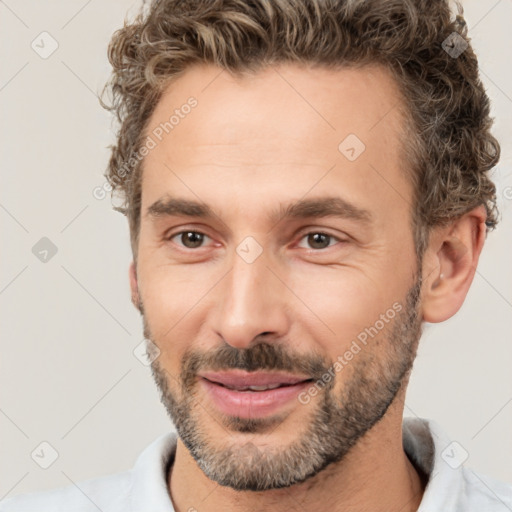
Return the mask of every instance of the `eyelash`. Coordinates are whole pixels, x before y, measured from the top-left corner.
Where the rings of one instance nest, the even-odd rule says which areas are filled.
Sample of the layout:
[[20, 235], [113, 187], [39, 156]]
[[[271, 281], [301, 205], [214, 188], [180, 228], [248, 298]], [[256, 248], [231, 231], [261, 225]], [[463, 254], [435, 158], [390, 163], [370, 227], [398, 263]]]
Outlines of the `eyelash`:
[[[335, 241], [342, 243], [346, 241], [328, 233], [321, 231], [313, 230], [303, 233], [300, 238], [300, 241], [309, 236], [317, 234], [326, 236]], [[212, 238], [202, 232], [190, 229], [191, 230], [184, 230], [177, 232], [165, 237], [165, 241], [172, 241], [175, 237], [180, 236], [187, 233], [192, 233], [202, 235], [206, 237]], [[319, 249], [309, 248], [308, 251], [318, 252], [323, 251], [333, 246], [329, 244], [327, 247]], [[202, 246], [195, 248], [189, 248], [183, 245], [178, 245], [183, 249], [192, 251], [205, 248]]]

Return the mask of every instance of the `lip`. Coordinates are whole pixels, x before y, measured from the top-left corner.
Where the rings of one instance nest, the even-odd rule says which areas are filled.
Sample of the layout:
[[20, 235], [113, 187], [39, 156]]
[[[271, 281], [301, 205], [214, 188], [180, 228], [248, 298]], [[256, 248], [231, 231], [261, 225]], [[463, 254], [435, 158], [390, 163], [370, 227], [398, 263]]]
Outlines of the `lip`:
[[[277, 412], [297, 397], [301, 391], [311, 385], [311, 377], [272, 372], [248, 372], [240, 370], [234, 370], [227, 372], [205, 372], [200, 375], [200, 383], [206, 391], [217, 409], [224, 414], [244, 418], [264, 418]], [[271, 386], [283, 383], [283, 387], [261, 391], [257, 391], [230, 389], [230, 387], [242, 388], [250, 386]]]

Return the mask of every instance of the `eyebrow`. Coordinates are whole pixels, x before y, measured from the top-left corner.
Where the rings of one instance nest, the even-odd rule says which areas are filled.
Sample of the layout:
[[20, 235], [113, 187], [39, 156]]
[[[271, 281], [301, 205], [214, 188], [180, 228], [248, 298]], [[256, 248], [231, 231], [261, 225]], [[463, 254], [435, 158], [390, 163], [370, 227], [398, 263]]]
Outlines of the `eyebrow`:
[[[309, 218], [321, 218], [331, 216], [354, 220], [366, 224], [372, 223], [372, 214], [367, 210], [357, 206], [342, 198], [328, 196], [311, 199], [302, 199], [287, 205], [282, 204], [267, 217], [271, 223], [278, 222], [286, 218], [300, 219]], [[219, 217], [207, 204], [198, 201], [167, 196], [156, 201], [148, 207], [145, 215], [151, 217], [176, 216], [195, 217], [212, 220]]]

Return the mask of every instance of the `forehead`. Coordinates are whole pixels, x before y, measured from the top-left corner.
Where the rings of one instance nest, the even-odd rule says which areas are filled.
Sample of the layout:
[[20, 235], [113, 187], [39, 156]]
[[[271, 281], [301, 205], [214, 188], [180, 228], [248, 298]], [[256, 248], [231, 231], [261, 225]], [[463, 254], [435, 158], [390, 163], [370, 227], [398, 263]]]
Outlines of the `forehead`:
[[195, 142], [211, 141], [230, 143], [253, 135], [255, 143], [265, 135], [268, 143], [272, 135], [279, 135], [274, 144], [281, 146], [294, 139], [299, 140], [306, 134], [317, 143], [322, 139], [327, 144], [334, 143], [346, 133], [354, 133], [371, 142], [370, 138], [381, 138], [391, 129], [401, 132], [403, 122], [398, 112], [403, 103], [395, 81], [390, 72], [384, 66], [345, 67], [334, 69], [286, 64], [279, 64], [243, 77], [231, 75], [228, 71], [209, 65], [194, 65], [168, 85], [154, 111], [146, 130], [148, 134], [161, 123], [168, 122], [174, 113], [179, 114], [191, 97], [197, 101], [197, 107], [191, 109], [194, 124], [182, 122], [188, 115], [173, 119], [169, 128], [162, 133], [163, 139], [172, 132], [176, 143], [180, 142], [180, 137], [189, 138], [194, 135]]
[[[228, 193], [235, 204], [238, 198], [247, 204], [247, 193], [265, 190], [270, 194], [286, 191], [292, 196], [302, 196], [310, 189], [339, 190], [368, 203], [378, 195], [383, 207], [389, 207], [401, 197], [403, 210], [408, 208], [407, 199], [411, 194], [408, 180], [404, 179], [402, 152], [404, 125], [401, 113], [403, 102], [391, 74], [381, 66], [332, 69], [307, 67], [282, 63], [246, 77], [236, 77], [218, 67], [201, 65], [192, 67], [167, 87], [151, 117], [145, 133], [155, 144], [144, 159], [142, 187], [143, 207], [178, 188], [190, 196]], [[184, 188], [185, 178], [194, 184], [194, 191]]]

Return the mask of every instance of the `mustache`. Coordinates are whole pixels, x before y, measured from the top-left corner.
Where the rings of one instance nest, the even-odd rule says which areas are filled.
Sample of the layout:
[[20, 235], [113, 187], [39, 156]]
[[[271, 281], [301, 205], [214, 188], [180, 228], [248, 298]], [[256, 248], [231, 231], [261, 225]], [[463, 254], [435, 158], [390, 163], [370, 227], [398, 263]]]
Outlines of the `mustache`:
[[202, 353], [195, 351], [188, 351], [184, 354], [181, 375], [182, 383], [188, 388], [193, 385], [197, 375], [200, 371], [209, 370], [219, 371], [235, 369], [239, 369], [251, 372], [259, 370], [274, 370], [294, 373], [305, 374], [316, 380], [320, 379], [328, 370], [329, 366], [324, 359], [317, 355], [298, 355], [289, 353], [282, 345], [265, 342], [261, 342], [246, 349], [238, 349], [227, 344], [221, 346], [208, 352]]

